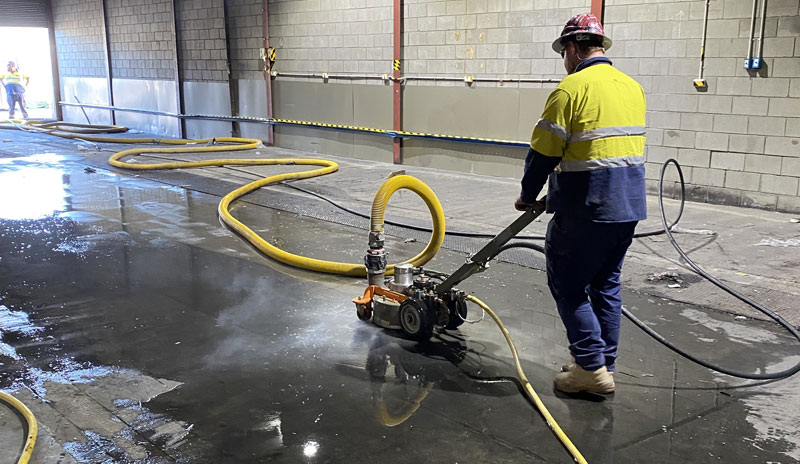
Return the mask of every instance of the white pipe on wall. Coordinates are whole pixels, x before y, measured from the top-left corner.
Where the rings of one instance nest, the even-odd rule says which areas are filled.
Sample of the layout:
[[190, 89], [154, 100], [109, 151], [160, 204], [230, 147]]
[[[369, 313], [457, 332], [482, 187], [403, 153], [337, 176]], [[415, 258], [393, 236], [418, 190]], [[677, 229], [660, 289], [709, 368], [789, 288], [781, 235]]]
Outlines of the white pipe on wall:
[[751, 25], [748, 46], [747, 56], [745, 60], [744, 67], [746, 69], [750, 69], [753, 50], [753, 43], [755, 36], [755, 28], [757, 16], [758, 8], [758, 0], [753, 0], [753, 8], [751, 20]]

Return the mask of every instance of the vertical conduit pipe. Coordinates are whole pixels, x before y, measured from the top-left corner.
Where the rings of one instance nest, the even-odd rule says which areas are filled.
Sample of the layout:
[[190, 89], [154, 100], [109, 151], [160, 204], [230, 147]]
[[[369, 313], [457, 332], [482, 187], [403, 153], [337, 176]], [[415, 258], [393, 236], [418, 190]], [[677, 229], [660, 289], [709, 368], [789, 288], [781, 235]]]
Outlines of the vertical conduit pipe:
[[767, 8], [767, 0], [762, 0], [761, 13], [760, 35], [759, 40], [758, 57], [761, 61], [762, 66], [763, 64], [763, 53], [764, 45], [765, 27]]
[[[238, 84], [234, 78], [232, 71], [230, 28], [229, 17], [230, 13], [229, 0], [223, 0], [223, 13], [226, 53], [226, 69], [229, 93], [231, 116], [238, 116]], [[232, 133], [233, 137], [240, 137], [241, 133], [239, 121], [232, 121]]]
[[[173, 68], [178, 110], [178, 114], [185, 114], [185, 105], [180, 68], [179, 44], [176, 9], [176, 0], [172, 0], [170, 9], [171, 19], [170, 26], [174, 42], [173, 53]], [[179, 122], [179, 138], [186, 138], [186, 121], [182, 117]]]
[[[101, 32], [103, 39], [104, 62], [106, 70], [107, 89], [108, 106], [114, 106], [113, 89], [113, 81], [111, 61], [110, 48], [109, 42], [110, 40], [107, 27], [107, 9], [106, 0], [100, 0], [101, 11], [102, 17]], [[115, 113], [113, 110], [109, 110], [110, 122], [112, 125], [116, 125]]]
[[755, 28], [758, 10], [758, 0], [753, 0], [753, 7], [748, 47], [747, 56], [744, 65], [744, 69], [750, 69], [751, 64], [751, 60], [753, 56], [753, 43], [755, 36]]
[[707, 36], [708, 22], [708, 16], [710, 5], [710, 0], [705, 0], [705, 4], [703, 22], [702, 36], [701, 43], [700, 55], [699, 74], [698, 80], [703, 80], [704, 70], [705, 49]]
[[[269, 65], [269, 51], [270, 47], [269, 34], [269, 25], [268, 0], [262, 0], [262, 24], [263, 36], [264, 58], [264, 66], [266, 91], [267, 119], [273, 119], [273, 103], [271, 83], [271, 65]], [[268, 136], [267, 145], [271, 146], [274, 145], [274, 133], [273, 124], [267, 125]]]
[[[400, 66], [402, 58], [402, 18], [403, 4], [402, 0], [394, 0], [393, 23], [393, 78], [393, 130], [398, 131], [402, 130], [402, 82], [399, 80], [401, 76], [401, 71]], [[402, 138], [398, 137], [392, 138], [393, 152], [393, 164], [402, 164], [403, 160], [401, 148]]]

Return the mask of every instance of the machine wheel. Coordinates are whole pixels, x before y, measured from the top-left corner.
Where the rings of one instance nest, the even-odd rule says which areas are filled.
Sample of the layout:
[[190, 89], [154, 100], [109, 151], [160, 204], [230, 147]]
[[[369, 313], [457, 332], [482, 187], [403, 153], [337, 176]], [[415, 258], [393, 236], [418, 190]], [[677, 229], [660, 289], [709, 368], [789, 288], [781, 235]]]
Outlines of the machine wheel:
[[465, 300], [461, 298], [456, 298], [456, 299], [449, 301], [447, 306], [448, 308], [449, 319], [446, 325], [446, 329], [454, 330], [464, 323], [464, 318], [466, 320], [468, 308]]
[[357, 316], [360, 320], [367, 321], [371, 319], [372, 315], [372, 302], [362, 304], [356, 304]]
[[400, 322], [403, 332], [413, 339], [422, 341], [430, 339], [433, 331], [435, 314], [421, 301], [414, 298], [410, 298], [403, 301], [400, 306]]

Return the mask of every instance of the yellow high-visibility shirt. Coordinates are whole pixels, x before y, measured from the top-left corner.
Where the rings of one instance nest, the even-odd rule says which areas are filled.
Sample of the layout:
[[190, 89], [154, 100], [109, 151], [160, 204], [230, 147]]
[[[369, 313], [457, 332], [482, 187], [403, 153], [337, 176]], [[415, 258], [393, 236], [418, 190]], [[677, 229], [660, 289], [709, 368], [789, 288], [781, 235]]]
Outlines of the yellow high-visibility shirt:
[[531, 135], [531, 151], [550, 159], [559, 159], [542, 165], [559, 165], [550, 177], [547, 202], [549, 211], [580, 216], [599, 222], [618, 222], [637, 221], [646, 218], [644, 170], [645, 122], [646, 101], [642, 87], [634, 80], [611, 65], [611, 61], [604, 57], [595, 57], [582, 62], [574, 72], [563, 79], [549, 97], [542, 115]]
[[19, 70], [14, 72], [6, 72], [0, 75], [0, 79], [2, 79], [5, 84], [21, 84], [28, 79], [28, 75], [22, 74]]

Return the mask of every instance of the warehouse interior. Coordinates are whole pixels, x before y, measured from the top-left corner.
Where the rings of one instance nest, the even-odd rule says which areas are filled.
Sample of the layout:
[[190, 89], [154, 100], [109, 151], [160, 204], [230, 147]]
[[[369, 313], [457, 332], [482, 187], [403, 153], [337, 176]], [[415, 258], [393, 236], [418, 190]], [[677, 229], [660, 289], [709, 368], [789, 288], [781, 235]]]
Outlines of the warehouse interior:
[[[0, 64], [13, 61], [25, 80], [26, 119], [9, 114], [11, 96], [0, 95], [0, 463], [56, 463], [467, 462], [471, 463], [800, 462], [800, 334], [800, 27], [800, 1], [782, 0], [7, 0], [0, 4]], [[604, 55], [642, 87], [647, 103], [644, 155], [647, 219], [639, 222], [622, 273], [623, 318], [613, 394], [565, 393], [554, 388], [553, 376], [574, 360], [548, 281], [543, 242], [552, 214], [514, 209], [531, 140], [549, 97], [565, 77], [565, 61], [551, 46], [571, 17], [591, 11], [614, 42]], [[408, 288], [426, 289], [420, 315], [438, 305], [439, 316], [405, 321]]]

